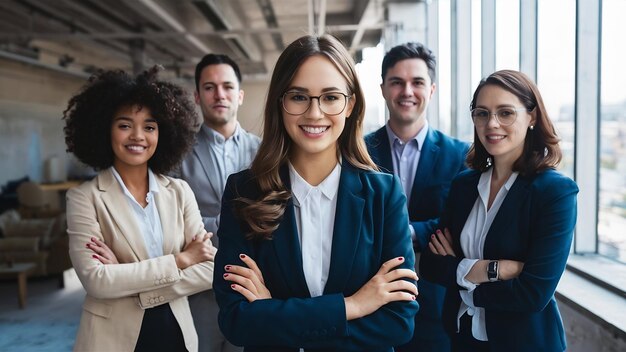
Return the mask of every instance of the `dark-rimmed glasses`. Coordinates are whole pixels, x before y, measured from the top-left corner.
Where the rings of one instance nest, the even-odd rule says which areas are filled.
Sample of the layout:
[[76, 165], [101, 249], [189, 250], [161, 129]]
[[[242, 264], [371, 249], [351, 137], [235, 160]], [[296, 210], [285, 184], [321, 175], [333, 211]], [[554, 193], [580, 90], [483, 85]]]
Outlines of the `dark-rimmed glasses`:
[[481, 127], [487, 125], [491, 117], [494, 116], [496, 120], [500, 125], [507, 126], [512, 125], [516, 120], [519, 111], [527, 111], [527, 108], [521, 108], [505, 107], [497, 110], [493, 113], [486, 109], [482, 108], [476, 108], [471, 110], [471, 116], [473, 121], [475, 125]]
[[301, 115], [308, 111], [311, 105], [312, 99], [317, 99], [319, 108], [325, 115], [337, 115], [342, 113], [347, 105], [347, 101], [351, 97], [341, 92], [330, 92], [322, 94], [318, 96], [312, 96], [301, 92], [291, 91], [283, 94], [281, 99], [284, 110], [291, 115]]

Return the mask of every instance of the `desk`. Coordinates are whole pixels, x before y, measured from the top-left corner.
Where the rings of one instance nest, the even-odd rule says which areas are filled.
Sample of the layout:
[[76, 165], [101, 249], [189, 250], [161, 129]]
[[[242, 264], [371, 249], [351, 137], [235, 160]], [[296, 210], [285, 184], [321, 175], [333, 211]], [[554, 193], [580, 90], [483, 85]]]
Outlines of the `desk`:
[[51, 183], [47, 184], [43, 183], [39, 185], [42, 190], [47, 191], [66, 191], [76, 186], [80, 185], [83, 181], [64, 181], [66, 182], [55, 183]]
[[27, 291], [27, 277], [36, 267], [36, 263], [14, 263], [10, 268], [6, 263], [0, 264], [0, 278], [17, 278], [18, 282], [18, 303], [20, 309], [24, 309], [26, 305]]

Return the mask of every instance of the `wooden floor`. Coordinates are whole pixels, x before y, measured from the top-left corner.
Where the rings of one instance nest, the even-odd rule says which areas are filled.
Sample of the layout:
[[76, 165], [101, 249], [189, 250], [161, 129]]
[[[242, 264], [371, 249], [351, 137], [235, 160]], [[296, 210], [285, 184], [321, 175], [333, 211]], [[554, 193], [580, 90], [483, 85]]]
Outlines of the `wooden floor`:
[[0, 281], [0, 351], [14, 351], [35, 352], [52, 351], [56, 352], [71, 351], [73, 346], [85, 293], [74, 271], [70, 269], [64, 273], [65, 288], [59, 288], [59, 280], [55, 278], [29, 278], [27, 288], [27, 303], [25, 309], [18, 309], [17, 288], [17, 280], [6, 280]]

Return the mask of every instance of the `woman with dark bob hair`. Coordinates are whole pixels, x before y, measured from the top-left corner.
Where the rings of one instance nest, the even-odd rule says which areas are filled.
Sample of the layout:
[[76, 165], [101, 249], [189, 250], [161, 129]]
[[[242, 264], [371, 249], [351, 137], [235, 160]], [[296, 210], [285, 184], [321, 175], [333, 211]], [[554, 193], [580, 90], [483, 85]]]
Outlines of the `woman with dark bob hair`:
[[417, 308], [413, 250], [409, 232], [405, 198], [398, 180], [387, 174], [379, 173], [366, 151], [362, 133], [365, 101], [351, 57], [341, 43], [333, 37], [325, 35], [320, 37], [304, 36], [291, 43], [280, 56], [274, 69], [265, 106], [263, 139], [259, 151], [250, 168], [229, 177], [223, 198], [214, 284], [214, 290], [220, 310], [218, 320], [221, 329], [229, 341], [250, 351], [349, 351], [389, 351], [412, 338]]
[[557, 285], [566, 265], [576, 220], [576, 199], [578, 188], [575, 182], [554, 170], [561, 159], [558, 137], [536, 86], [524, 73], [508, 70], [495, 72], [481, 81], [474, 94], [471, 104], [471, 115], [474, 125], [474, 142], [466, 159], [471, 169], [461, 173], [453, 181], [440, 227], [431, 237], [430, 250], [422, 254], [420, 265], [422, 276], [447, 287], [443, 313], [444, 325], [452, 337], [454, 351], [563, 351], [566, 347], [563, 325], [554, 296]]
[[157, 78], [158, 67], [154, 67], [134, 78], [122, 71], [101, 71], [93, 75], [79, 93], [71, 98], [64, 113], [66, 143], [68, 148], [80, 161], [100, 171], [94, 179], [70, 190], [67, 195], [67, 215], [71, 260], [86, 293], [80, 325], [74, 349], [78, 351], [197, 351], [197, 337], [186, 296], [211, 288], [215, 248], [211, 246], [210, 234], [206, 233], [194, 195], [185, 181], [164, 176], [178, 164], [193, 142], [196, 119], [194, 106], [182, 88]]

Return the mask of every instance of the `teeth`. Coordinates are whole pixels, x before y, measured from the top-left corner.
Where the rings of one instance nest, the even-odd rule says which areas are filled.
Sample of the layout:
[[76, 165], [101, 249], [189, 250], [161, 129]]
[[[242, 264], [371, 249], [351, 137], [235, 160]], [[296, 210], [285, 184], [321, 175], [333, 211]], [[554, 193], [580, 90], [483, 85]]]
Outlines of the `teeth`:
[[328, 129], [328, 126], [320, 127], [305, 126], [301, 126], [302, 129], [306, 132], [312, 134], [320, 134], [324, 132]]
[[142, 146], [130, 145], [132, 146], [127, 146], [126, 148], [131, 150], [134, 151], [142, 151], [146, 149], [146, 148]]
[[492, 140], [501, 140], [505, 138], [505, 136], [487, 136], [487, 139]]
[[411, 101], [401, 101], [400, 100], [399, 105], [406, 106], [411, 106], [415, 105], [415, 103]]

